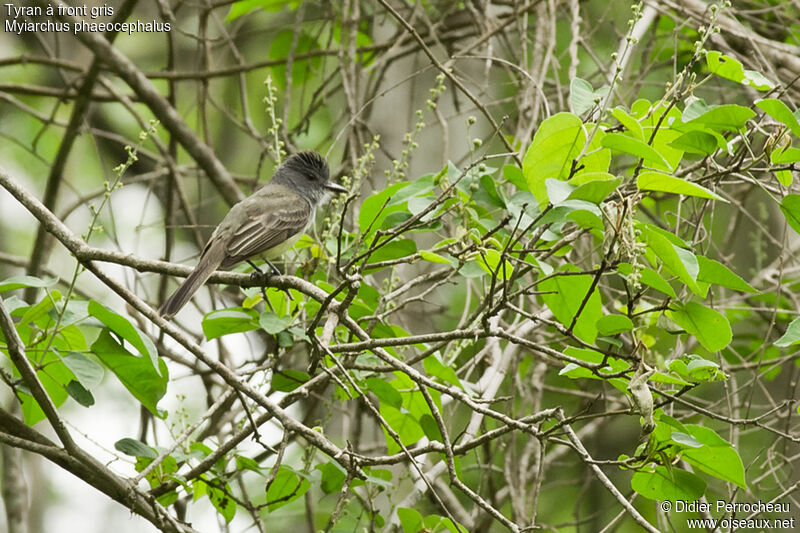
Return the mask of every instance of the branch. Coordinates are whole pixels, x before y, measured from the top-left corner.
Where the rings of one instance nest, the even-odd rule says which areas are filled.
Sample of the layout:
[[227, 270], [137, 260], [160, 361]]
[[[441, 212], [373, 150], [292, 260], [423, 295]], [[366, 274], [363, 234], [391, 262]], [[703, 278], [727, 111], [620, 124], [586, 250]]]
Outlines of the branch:
[[[77, 32], [76, 37], [125, 81], [162, 124], [176, 137], [178, 141], [206, 173], [225, 200], [231, 205], [243, 199], [244, 195], [223, 165], [216, 157], [210, 147], [201, 141], [181, 118], [178, 113], [134, 64], [134, 63], [113, 46], [102, 34], [91, 32]], [[44, 11], [50, 3], [63, 9], [69, 7], [60, 0], [33, 0], [33, 4], [40, 6]], [[67, 15], [59, 17], [73, 26], [81, 21], [77, 18]]]

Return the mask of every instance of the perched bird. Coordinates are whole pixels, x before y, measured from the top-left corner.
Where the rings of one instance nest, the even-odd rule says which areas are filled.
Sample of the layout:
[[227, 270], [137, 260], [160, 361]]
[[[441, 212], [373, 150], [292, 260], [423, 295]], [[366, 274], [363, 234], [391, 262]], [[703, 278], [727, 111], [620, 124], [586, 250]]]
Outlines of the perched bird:
[[168, 317], [175, 315], [218, 268], [226, 268], [259, 255], [268, 261], [278, 257], [292, 246], [313, 221], [316, 207], [326, 201], [332, 193], [346, 193], [347, 189], [330, 181], [328, 164], [320, 154], [312, 151], [302, 151], [291, 156], [277, 168], [271, 181], [250, 196], [234, 205], [216, 228], [208, 241], [194, 270], [170, 297], [164, 302], [159, 311], [160, 315]]

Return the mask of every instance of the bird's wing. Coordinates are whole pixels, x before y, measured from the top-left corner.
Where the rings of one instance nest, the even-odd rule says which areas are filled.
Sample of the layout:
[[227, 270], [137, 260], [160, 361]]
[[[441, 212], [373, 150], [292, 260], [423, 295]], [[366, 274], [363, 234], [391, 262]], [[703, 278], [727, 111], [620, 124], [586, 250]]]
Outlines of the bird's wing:
[[251, 197], [254, 201], [245, 200], [243, 207], [247, 212], [248, 216], [245, 222], [233, 230], [227, 244], [227, 257], [222, 266], [228, 266], [265, 252], [279, 245], [294, 235], [304, 230], [311, 219], [312, 211], [309, 202], [292, 191], [285, 188], [273, 186], [260, 197]]

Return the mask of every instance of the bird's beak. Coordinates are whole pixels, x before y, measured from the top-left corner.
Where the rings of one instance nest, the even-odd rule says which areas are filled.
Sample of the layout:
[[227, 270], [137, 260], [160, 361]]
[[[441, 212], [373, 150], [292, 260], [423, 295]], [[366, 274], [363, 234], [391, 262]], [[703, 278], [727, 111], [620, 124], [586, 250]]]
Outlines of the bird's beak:
[[331, 182], [327, 182], [324, 186], [326, 189], [332, 192], [337, 193], [346, 193], [350, 191], [341, 185]]

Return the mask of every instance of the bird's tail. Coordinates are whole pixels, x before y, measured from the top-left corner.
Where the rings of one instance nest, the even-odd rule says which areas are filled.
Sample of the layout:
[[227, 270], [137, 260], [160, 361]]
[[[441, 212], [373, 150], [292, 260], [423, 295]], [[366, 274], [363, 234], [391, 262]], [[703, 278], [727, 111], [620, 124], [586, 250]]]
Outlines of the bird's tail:
[[170, 297], [166, 300], [159, 310], [159, 314], [166, 318], [170, 318], [176, 314], [191, 298], [194, 294], [207, 280], [221, 264], [225, 254], [224, 245], [221, 241], [214, 241], [205, 249], [195, 269]]

